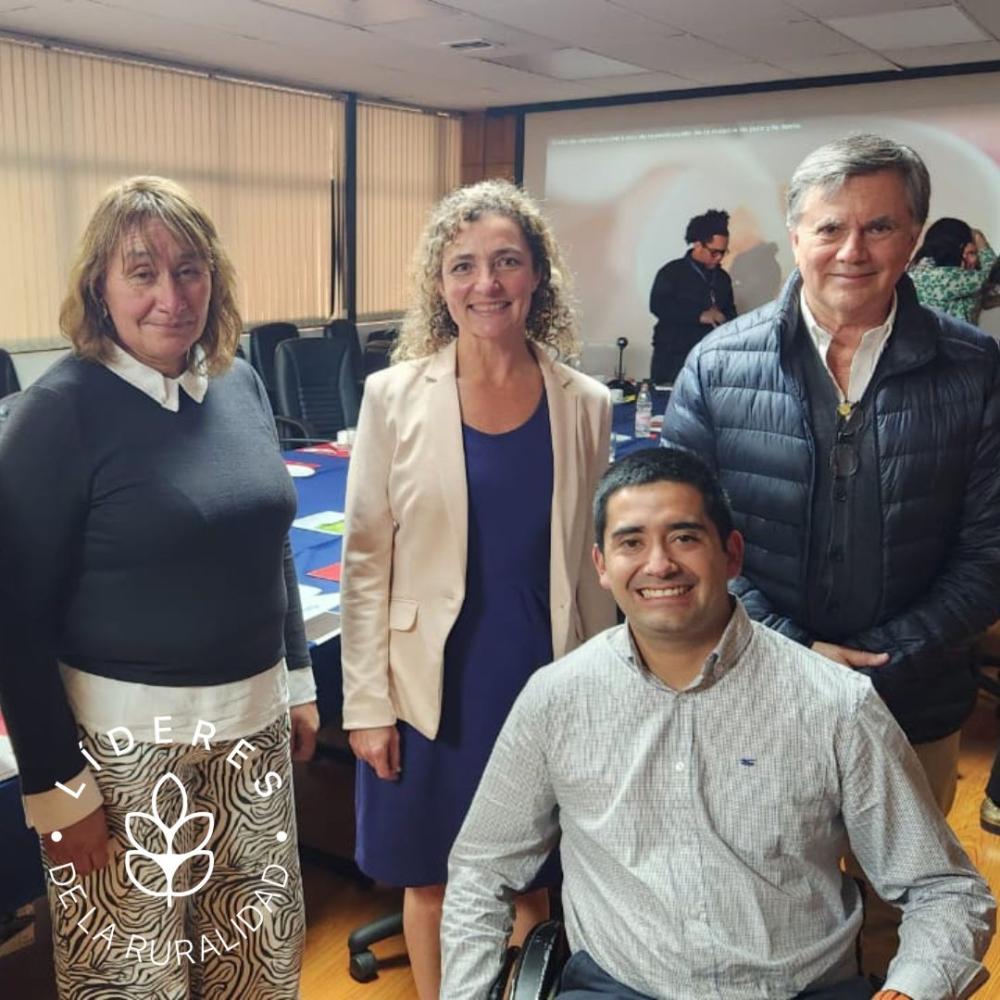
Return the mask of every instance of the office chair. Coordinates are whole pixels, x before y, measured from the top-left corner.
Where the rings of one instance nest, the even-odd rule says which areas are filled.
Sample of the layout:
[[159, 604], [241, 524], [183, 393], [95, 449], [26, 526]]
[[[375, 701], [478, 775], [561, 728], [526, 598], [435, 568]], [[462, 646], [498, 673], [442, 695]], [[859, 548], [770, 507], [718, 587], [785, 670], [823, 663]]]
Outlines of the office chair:
[[298, 420], [278, 414], [273, 415], [281, 451], [291, 450], [308, 446], [327, 443], [330, 439], [326, 437], [317, 436], [311, 432], [310, 428]]
[[299, 337], [298, 328], [293, 324], [285, 322], [277, 322], [260, 325], [250, 331], [250, 363], [261, 377], [274, 409], [276, 399], [275, 380], [275, 352], [278, 345], [286, 340]]
[[5, 397], [20, 391], [20, 383], [11, 357], [6, 350], [0, 349], [0, 398]]
[[297, 337], [279, 342], [274, 361], [276, 398], [275, 413], [282, 417], [293, 419], [303, 425], [309, 437], [325, 440], [335, 439], [338, 431], [356, 425], [360, 406], [360, 391], [354, 375], [349, 346], [346, 338]]
[[338, 318], [332, 320], [324, 326], [323, 337], [335, 340], [346, 340], [350, 354], [352, 370], [361, 391], [363, 391], [363, 384], [365, 375], [363, 354], [357, 328], [353, 322], [344, 318]]
[[373, 331], [368, 334], [364, 347], [363, 360], [364, 376], [388, 367], [390, 360], [390, 353], [398, 337], [398, 331], [391, 327], [386, 329]]
[[509, 949], [499, 974], [489, 991], [488, 1000], [500, 1000], [505, 996], [510, 1000], [549, 1000], [556, 996], [562, 969], [569, 957], [569, 950], [561, 921], [551, 919], [536, 925], [528, 934], [520, 951]]
[[362, 983], [372, 981], [377, 978], [378, 968], [377, 958], [370, 950], [371, 944], [403, 934], [403, 917], [400, 911], [376, 919], [354, 930], [348, 937], [349, 959], [349, 973], [354, 980]]

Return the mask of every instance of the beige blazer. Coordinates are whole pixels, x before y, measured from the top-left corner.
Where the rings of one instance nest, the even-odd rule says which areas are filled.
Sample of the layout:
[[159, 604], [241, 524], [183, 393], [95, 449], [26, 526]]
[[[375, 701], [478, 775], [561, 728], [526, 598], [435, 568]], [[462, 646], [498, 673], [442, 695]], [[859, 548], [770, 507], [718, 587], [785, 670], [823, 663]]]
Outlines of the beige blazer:
[[[403, 719], [429, 738], [435, 738], [440, 722], [444, 645], [464, 601], [467, 547], [467, 485], [456, 374], [456, 348], [454, 342], [432, 356], [396, 365], [367, 379], [348, 476], [341, 590], [344, 729], [384, 726]], [[593, 539], [591, 506], [595, 485], [608, 464], [611, 408], [608, 390], [595, 380], [556, 362], [536, 349], [548, 400], [554, 463], [551, 533], [550, 607], [554, 656], [559, 657], [614, 622], [614, 601], [600, 587], [589, 555]]]

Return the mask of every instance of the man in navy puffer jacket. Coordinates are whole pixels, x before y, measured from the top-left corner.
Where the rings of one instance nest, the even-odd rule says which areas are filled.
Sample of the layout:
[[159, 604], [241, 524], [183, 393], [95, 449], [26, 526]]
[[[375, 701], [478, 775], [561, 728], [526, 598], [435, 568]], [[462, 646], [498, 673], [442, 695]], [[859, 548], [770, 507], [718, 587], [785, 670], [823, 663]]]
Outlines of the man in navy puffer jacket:
[[867, 674], [914, 745], [944, 813], [955, 797], [960, 726], [973, 707], [977, 685], [970, 644], [1000, 613], [1000, 358], [996, 343], [976, 328], [919, 305], [905, 269], [927, 215], [931, 187], [925, 166], [913, 149], [873, 136], [850, 136], [813, 151], [794, 172], [788, 194], [788, 223], [797, 265], [777, 300], [724, 326], [693, 348], [675, 387], [664, 425], [663, 442], [692, 449], [714, 466], [731, 500], [737, 527], [747, 540], [743, 574], [731, 585], [753, 617], [827, 656]]

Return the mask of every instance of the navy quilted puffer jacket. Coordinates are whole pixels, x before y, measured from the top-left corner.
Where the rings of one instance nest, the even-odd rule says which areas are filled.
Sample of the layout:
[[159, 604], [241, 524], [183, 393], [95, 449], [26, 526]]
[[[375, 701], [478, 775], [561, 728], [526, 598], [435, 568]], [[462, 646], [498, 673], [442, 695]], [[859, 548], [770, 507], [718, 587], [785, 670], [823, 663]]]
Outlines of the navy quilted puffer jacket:
[[801, 623], [806, 620], [808, 542], [816, 457], [803, 384], [792, 374], [787, 347], [799, 330], [800, 276], [792, 274], [777, 300], [722, 327], [693, 348], [675, 387], [664, 425], [664, 442], [695, 450], [715, 468], [732, 504], [735, 522], [747, 541], [743, 575], [730, 585], [754, 618], [805, 644], [818, 639], [891, 655], [889, 665], [865, 670], [912, 742], [932, 741], [958, 729], [974, 704], [976, 684], [970, 641], [1000, 616], [1000, 353], [992, 338], [965, 323], [920, 306], [907, 276], [897, 284], [898, 312], [889, 350], [881, 358], [868, 396], [874, 403], [880, 508], [871, 514], [882, 519], [881, 601], [877, 616], [866, 629], [851, 635], [809, 635]]

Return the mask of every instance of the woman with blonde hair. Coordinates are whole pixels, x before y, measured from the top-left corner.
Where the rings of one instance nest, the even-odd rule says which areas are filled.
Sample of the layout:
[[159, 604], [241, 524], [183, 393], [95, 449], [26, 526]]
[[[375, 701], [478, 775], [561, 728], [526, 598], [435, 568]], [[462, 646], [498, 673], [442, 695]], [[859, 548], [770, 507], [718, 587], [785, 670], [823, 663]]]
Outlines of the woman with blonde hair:
[[235, 997], [268, 1000], [297, 997], [304, 927], [289, 760], [310, 757], [319, 719], [287, 536], [297, 500], [280, 456], [265, 390], [249, 366], [233, 359], [242, 327], [234, 296], [234, 272], [211, 221], [178, 185], [158, 177], [135, 177], [107, 191], [86, 228], [60, 319], [73, 349], [24, 392], [0, 438], [0, 701], [17, 756], [27, 819], [41, 837], [48, 882], [59, 997]]
[[[368, 378], [349, 474], [342, 588], [344, 723], [359, 761], [357, 786], [358, 864], [380, 882], [404, 886], [404, 932], [421, 1000], [436, 1000], [440, 984], [439, 924], [450, 850], [502, 723], [529, 674], [614, 622], [613, 608], [590, 567], [590, 505], [596, 481], [608, 462], [611, 409], [607, 388], [558, 361], [577, 351], [566, 271], [549, 227], [532, 200], [508, 182], [487, 181], [447, 195], [432, 215], [416, 253], [416, 297], [395, 350], [395, 365]], [[547, 912], [546, 886], [553, 883], [552, 869], [519, 901], [514, 940]]]

